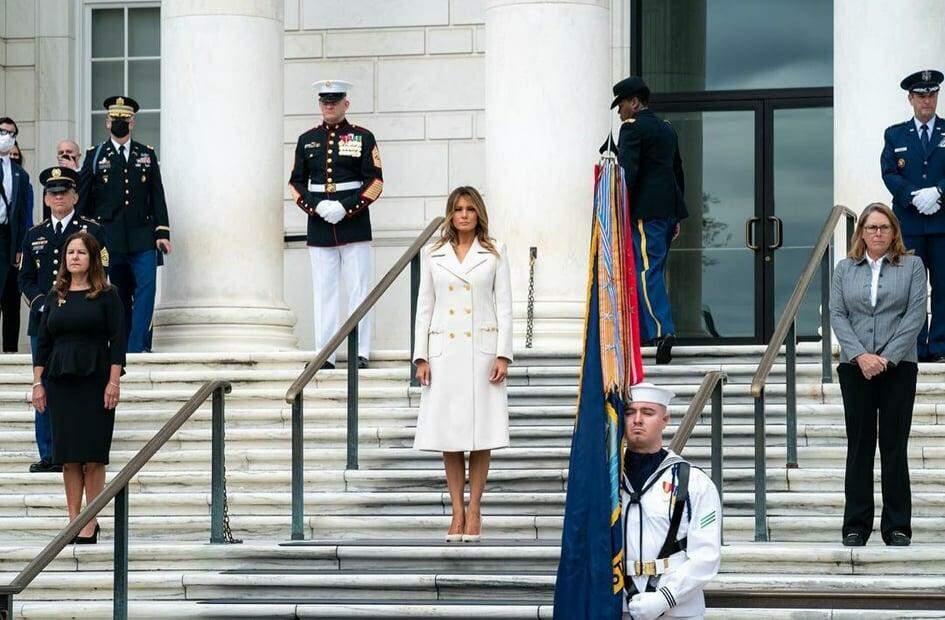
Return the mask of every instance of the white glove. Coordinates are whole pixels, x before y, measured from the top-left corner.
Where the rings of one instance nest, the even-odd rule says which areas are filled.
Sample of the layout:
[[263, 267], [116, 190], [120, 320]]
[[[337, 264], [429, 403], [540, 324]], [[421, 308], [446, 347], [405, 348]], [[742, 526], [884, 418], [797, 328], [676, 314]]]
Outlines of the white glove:
[[934, 214], [941, 209], [941, 205], [938, 203], [933, 203], [925, 212], [926, 215], [932, 215]]
[[928, 215], [930, 215], [938, 210], [937, 205], [940, 195], [939, 190], [935, 187], [926, 187], [912, 193], [913, 199], [913, 203], [919, 212]]
[[654, 620], [664, 613], [669, 609], [669, 605], [664, 595], [658, 592], [646, 592], [635, 595], [628, 604], [628, 610], [630, 615], [633, 620]]
[[339, 201], [330, 201], [330, 204], [328, 208], [328, 212], [324, 216], [327, 221], [332, 224], [336, 224], [344, 218], [347, 212]]
[[326, 221], [331, 224], [335, 224], [342, 220], [346, 214], [346, 211], [339, 201], [331, 200], [322, 200], [316, 208], [316, 212]]

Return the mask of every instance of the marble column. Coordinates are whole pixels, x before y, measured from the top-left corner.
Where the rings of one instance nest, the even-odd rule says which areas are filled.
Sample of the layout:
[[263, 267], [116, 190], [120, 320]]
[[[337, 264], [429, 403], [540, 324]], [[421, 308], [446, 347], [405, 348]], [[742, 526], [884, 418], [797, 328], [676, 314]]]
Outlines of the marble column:
[[[890, 125], [907, 120], [913, 116], [913, 110], [907, 100], [907, 93], [898, 87], [902, 77], [922, 69], [943, 69], [942, 60], [945, 56], [945, 3], [938, 0], [914, 0], [902, 3], [879, 0], [834, 0], [834, 201], [858, 212], [875, 200], [891, 205], [891, 197], [881, 178], [879, 159], [883, 146], [883, 130]], [[939, 116], [945, 111], [940, 95]]]
[[516, 325], [516, 346], [523, 346], [529, 274], [529, 247], [537, 247], [534, 294], [535, 324], [534, 347], [578, 346], [584, 320], [589, 236], [593, 197], [593, 171], [599, 148], [611, 126], [611, 26], [608, 0], [486, 0], [486, 162], [492, 235], [506, 242], [511, 259]]
[[163, 0], [161, 21], [162, 171], [166, 190], [174, 248], [161, 271], [162, 296], [155, 317], [155, 351], [204, 351], [277, 350], [295, 348], [297, 341], [292, 330], [295, 320], [283, 299], [283, 133], [283, 0]]

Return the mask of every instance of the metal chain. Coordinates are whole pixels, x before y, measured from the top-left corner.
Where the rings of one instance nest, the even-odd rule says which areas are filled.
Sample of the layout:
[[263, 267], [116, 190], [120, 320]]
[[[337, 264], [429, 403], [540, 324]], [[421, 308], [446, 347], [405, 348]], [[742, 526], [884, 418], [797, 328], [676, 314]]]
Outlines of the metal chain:
[[534, 285], [535, 265], [537, 257], [537, 247], [531, 247], [530, 249], [529, 268], [530, 266], [527, 306], [527, 318], [525, 344], [526, 348], [532, 348], [534, 319]]
[[233, 536], [229, 520], [226, 478], [226, 469], [224, 469], [222, 481], [223, 485], [223, 536], [225, 544], [239, 544], [243, 542], [241, 539], [235, 539]]

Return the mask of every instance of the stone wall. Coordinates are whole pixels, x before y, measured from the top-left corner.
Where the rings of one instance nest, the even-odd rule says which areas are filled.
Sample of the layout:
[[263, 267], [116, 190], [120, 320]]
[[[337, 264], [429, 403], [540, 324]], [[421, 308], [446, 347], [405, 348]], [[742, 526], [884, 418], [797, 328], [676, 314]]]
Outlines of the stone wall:
[[[371, 210], [375, 239], [375, 270], [379, 279], [430, 219], [443, 213], [447, 193], [457, 185], [473, 185], [488, 194], [484, 157], [484, 0], [286, 0], [285, 73], [285, 177], [289, 176], [297, 135], [320, 121], [311, 84], [316, 80], [333, 78], [353, 81], [349, 119], [372, 130], [378, 138], [385, 172], [385, 192]], [[286, 254], [286, 300], [297, 314], [297, 331], [302, 347], [311, 347], [312, 332], [310, 266], [304, 243], [292, 243]], [[408, 284], [403, 277], [381, 302], [375, 317], [375, 348], [407, 348], [409, 323]], [[285, 194], [286, 234], [304, 234], [305, 217]]]

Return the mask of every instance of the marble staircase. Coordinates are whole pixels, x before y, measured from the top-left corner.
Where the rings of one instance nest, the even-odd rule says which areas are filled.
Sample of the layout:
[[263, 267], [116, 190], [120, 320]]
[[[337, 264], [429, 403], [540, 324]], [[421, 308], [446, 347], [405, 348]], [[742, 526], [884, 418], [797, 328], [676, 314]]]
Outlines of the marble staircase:
[[[210, 407], [203, 407], [131, 482], [130, 611], [136, 618], [420, 618], [550, 618], [567, 477], [568, 448], [574, 412], [579, 360], [577, 350], [519, 350], [510, 377], [512, 448], [495, 452], [485, 501], [483, 544], [441, 543], [450, 517], [440, 456], [411, 449], [420, 391], [408, 385], [406, 351], [380, 351], [370, 369], [360, 372], [360, 470], [345, 471], [345, 370], [321, 371], [305, 393], [306, 541], [289, 542], [291, 409], [282, 398], [311, 353], [245, 355], [157, 354], [130, 356], [109, 469], [115, 473], [205, 380], [224, 377], [234, 383], [226, 402], [227, 483], [231, 524], [242, 545], [208, 545], [210, 496]], [[679, 396], [671, 412], [678, 422], [706, 370], [725, 369], [725, 545], [722, 572], [711, 591], [781, 588], [942, 590], [945, 586], [945, 426], [945, 365], [923, 365], [911, 439], [915, 545], [905, 550], [884, 547], [877, 532], [865, 549], [846, 549], [839, 544], [845, 441], [838, 385], [821, 383], [817, 345], [802, 345], [798, 371], [798, 469], [784, 469], [784, 364], [776, 365], [768, 388], [768, 527], [771, 543], [753, 543], [753, 412], [748, 386], [762, 347], [680, 347], [672, 366], [647, 366], [649, 380], [673, 385]], [[65, 524], [60, 476], [25, 472], [35, 456], [27, 394], [31, 376], [27, 356], [0, 356], [0, 583], [8, 582]], [[95, 546], [69, 547], [14, 601], [17, 618], [111, 618], [111, 507], [102, 516], [104, 541]], [[711, 609], [710, 618], [848, 618], [945, 617], [945, 612], [822, 609], [796, 610]], [[684, 453], [698, 464], [708, 465], [708, 421], [696, 428]]]

